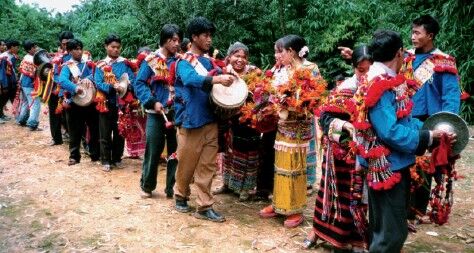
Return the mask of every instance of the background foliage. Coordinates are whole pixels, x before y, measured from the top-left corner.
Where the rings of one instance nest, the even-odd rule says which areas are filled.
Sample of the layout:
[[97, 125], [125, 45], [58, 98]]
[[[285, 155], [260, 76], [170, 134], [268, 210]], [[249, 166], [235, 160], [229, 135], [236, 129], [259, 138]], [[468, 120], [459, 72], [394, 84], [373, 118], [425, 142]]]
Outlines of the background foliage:
[[[474, 2], [470, 0], [402, 0], [398, 1], [382, 0], [214, 0], [203, 1], [193, 0], [96, 0], [84, 1], [72, 11], [65, 14], [53, 15], [46, 10], [23, 5], [19, 6], [12, 0], [0, 0], [0, 37], [11, 38], [22, 40], [29, 38], [36, 40], [43, 48], [54, 50], [57, 46], [57, 34], [62, 30], [70, 30], [85, 43], [86, 48], [91, 51], [95, 59], [104, 58], [103, 40], [108, 33], [116, 33], [123, 38], [123, 56], [134, 57], [139, 47], [146, 45], [155, 48], [160, 29], [163, 24], [173, 22], [184, 28], [192, 17], [203, 15], [216, 23], [218, 30], [214, 38], [214, 46], [224, 52], [232, 42], [241, 41], [249, 46], [253, 63], [263, 68], [273, 65], [273, 42], [285, 34], [299, 34], [305, 37], [310, 47], [309, 60], [316, 62], [326, 78], [331, 80], [338, 74], [350, 75], [350, 67], [339, 56], [337, 46], [353, 46], [370, 40], [371, 35], [377, 28], [388, 28], [400, 32], [403, 36], [406, 47], [410, 47], [410, 26], [413, 19], [422, 14], [433, 14], [440, 22], [442, 29], [437, 39], [437, 46], [442, 50], [456, 57], [461, 78], [461, 84], [464, 90], [474, 93], [474, 20]], [[474, 123], [473, 97], [462, 104], [462, 114], [469, 122]]]

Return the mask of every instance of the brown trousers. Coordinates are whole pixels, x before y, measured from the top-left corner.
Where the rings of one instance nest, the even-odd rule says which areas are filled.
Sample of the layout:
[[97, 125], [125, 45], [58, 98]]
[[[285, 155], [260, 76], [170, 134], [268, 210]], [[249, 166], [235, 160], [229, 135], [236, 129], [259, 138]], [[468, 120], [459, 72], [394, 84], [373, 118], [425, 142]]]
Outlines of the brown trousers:
[[211, 123], [196, 129], [191, 129], [179, 128], [177, 133], [178, 137], [178, 147], [177, 149], [178, 163], [176, 174], [176, 183], [174, 189], [176, 199], [184, 200], [188, 200], [190, 195], [190, 185], [193, 181], [197, 189], [197, 199], [198, 211], [205, 210], [211, 208], [214, 203], [213, 197], [211, 193], [211, 188], [212, 180], [217, 168], [216, 159], [218, 148], [218, 129], [216, 123]]

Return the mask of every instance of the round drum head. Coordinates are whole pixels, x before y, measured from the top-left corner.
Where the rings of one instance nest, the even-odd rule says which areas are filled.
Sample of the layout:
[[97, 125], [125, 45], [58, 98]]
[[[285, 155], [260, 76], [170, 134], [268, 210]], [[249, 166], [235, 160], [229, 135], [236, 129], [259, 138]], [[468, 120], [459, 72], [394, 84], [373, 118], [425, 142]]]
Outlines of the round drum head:
[[86, 106], [90, 105], [93, 101], [96, 95], [96, 89], [94, 85], [91, 85], [91, 87], [87, 87], [89, 86], [84, 82], [79, 82], [77, 85], [83, 88], [84, 92], [81, 94], [76, 94], [72, 99], [75, 104], [81, 106]]
[[212, 88], [211, 97], [214, 103], [215, 103], [219, 106], [226, 108], [233, 108], [242, 106], [246, 100], [248, 93], [248, 89], [246, 83], [240, 78], [236, 78], [232, 84], [228, 87], [221, 84], [214, 84]]
[[422, 128], [428, 130], [442, 130], [453, 133], [457, 134], [456, 141], [452, 147], [452, 155], [459, 155], [469, 142], [469, 130], [466, 122], [460, 117], [456, 114], [448, 112], [438, 112], [438, 113], [431, 115], [424, 123]]

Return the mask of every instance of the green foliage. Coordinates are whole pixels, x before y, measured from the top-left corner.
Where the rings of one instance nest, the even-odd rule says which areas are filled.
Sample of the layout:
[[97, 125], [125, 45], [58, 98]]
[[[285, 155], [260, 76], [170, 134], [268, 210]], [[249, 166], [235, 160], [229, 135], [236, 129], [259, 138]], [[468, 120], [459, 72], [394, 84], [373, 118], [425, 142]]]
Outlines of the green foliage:
[[0, 0], [1, 11], [0, 12], [0, 37], [4, 39], [15, 39], [22, 42], [27, 39], [32, 39], [36, 41], [40, 47], [50, 50], [54, 50], [57, 46], [57, 35], [61, 30], [63, 26], [61, 20], [54, 17], [45, 9], [36, 8], [26, 5], [16, 6], [14, 0]]
[[[44, 10], [27, 6], [16, 6], [13, 0], [0, 0], [2, 11], [0, 15], [0, 37], [12, 37], [20, 39], [32, 38], [38, 41], [42, 47], [52, 49], [56, 47], [57, 33], [63, 29], [70, 30], [85, 43], [85, 47], [92, 52], [95, 59], [104, 57], [103, 39], [110, 33], [115, 33], [121, 36], [123, 41], [123, 56], [134, 57], [139, 47], [144, 46], [156, 47], [161, 26], [167, 23], [175, 23], [184, 29], [188, 21], [195, 16], [205, 16], [215, 23], [217, 28], [213, 45], [225, 53], [229, 45], [237, 40], [249, 45], [252, 63], [266, 69], [273, 64], [273, 43], [280, 37], [286, 34], [299, 34], [305, 37], [310, 49], [310, 59], [319, 65], [323, 75], [331, 81], [338, 73], [351, 74], [351, 68], [339, 56], [338, 46], [353, 46], [368, 42], [373, 32], [379, 28], [387, 28], [400, 32], [403, 36], [406, 47], [410, 47], [411, 21], [423, 13], [435, 16], [440, 22], [442, 29], [436, 40], [436, 45], [443, 51], [456, 57], [461, 80], [462, 89], [474, 94], [474, 32], [474, 2], [470, 0], [402, 0], [398, 1], [378, 0], [224, 0], [199, 1], [195, 0], [98, 0], [84, 1], [71, 12], [61, 15], [53, 16]], [[474, 120], [473, 99], [463, 102], [462, 114], [471, 124]]]

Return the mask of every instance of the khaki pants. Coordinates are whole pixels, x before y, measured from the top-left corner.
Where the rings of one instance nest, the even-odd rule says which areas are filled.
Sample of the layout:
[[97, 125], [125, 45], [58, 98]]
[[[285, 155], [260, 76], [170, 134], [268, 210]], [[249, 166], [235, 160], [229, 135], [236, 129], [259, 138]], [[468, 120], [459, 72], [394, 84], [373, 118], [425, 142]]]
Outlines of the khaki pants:
[[206, 210], [212, 207], [214, 200], [211, 191], [211, 187], [213, 176], [217, 168], [216, 163], [216, 159], [218, 148], [218, 129], [216, 123], [212, 123], [196, 129], [192, 129], [178, 128], [178, 147], [177, 151], [178, 161], [178, 165], [176, 173], [176, 183], [174, 189], [176, 199], [188, 200], [190, 193], [190, 185], [194, 180], [197, 190], [197, 199], [198, 211]]

